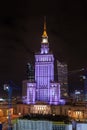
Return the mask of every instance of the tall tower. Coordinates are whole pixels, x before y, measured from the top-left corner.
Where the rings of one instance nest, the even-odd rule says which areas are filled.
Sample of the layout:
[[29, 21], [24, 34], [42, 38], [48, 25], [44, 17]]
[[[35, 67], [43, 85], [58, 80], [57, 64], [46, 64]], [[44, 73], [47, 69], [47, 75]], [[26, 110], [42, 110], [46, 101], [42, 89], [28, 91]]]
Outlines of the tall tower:
[[61, 90], [60, 94], [61, 92], [61, 98], [65, 98], [68, 97], [68, 68], [66, 63], [60, 63], [57, 59], [57, 66], [58, 76], [58, 80], [60, 84], [60, 89], [61, 87], [60, 92]]
[[44, 18], [44, 29], [43, 31], [41, 45], [40, 52], [36, 53], [35, 54], [35, 80], [31, 81], [32, 80], [27, 80], [23, 81], [23, 88], [24, 92], [23, 93], [23, 97], [25, 98], [25, 102], [28, 104], [35, 104], [37, 101], [44, 102], [51, 104], [55, 104], [55, 105], [59, 104], [60, 100], [60, 84], [54, 81], [54, 57], [52, 53], [50, 53], [49, 49], [48, 34], [47, 36], [46, 25], [46, 18]]
[[49, 51], [49, 46], [48, 37], [46, 29], [46, 18], [44, 18], [44, 29], [42, 37], [41, 48], [40, 52], [36, 54], [35, 55], [35, 79], [37, 88], [36, 99], [42, 101], [49, 101], [50, 99], [50, 82], [53, 81], [54, 81], [54, 58], [53, 53], [52, 55]]

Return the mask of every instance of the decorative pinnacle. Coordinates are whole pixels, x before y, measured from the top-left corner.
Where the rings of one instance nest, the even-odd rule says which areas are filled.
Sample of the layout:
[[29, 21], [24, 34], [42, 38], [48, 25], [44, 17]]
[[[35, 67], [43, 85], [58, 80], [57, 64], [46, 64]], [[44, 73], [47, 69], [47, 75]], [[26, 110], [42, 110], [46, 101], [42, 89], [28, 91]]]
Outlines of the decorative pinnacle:
[[42, 37], [47, 37], [46, 26], [46, 16], [44, 16], [44, 31]]

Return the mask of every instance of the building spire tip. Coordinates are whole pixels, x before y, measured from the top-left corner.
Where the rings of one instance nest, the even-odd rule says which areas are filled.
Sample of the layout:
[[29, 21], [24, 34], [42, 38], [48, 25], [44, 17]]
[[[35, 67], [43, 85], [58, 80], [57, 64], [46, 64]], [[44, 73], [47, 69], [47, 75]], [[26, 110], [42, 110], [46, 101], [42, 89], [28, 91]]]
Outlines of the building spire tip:
[[42, 36], [45, 37], [47, 37], [46, 26], [46, 16], [44, 16], [44, 31]]

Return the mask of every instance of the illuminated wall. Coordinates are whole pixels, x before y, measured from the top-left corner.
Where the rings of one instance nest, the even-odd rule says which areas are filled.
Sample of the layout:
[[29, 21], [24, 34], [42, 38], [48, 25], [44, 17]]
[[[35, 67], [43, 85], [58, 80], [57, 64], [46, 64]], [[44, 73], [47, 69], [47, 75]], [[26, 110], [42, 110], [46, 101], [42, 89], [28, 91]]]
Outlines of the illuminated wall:
[[52, 54], [45, 54], [47, 55], [43, 54], [45, 55], [39, 54], [41, 55], [35, 55], [35, 60], [36, 58], [35, 65], [35, 79], [37, 86], [37, 100], [44, 101], [49, 101], [50, 97], [50, 81], [53, 81], [54, 79], [54, 58]]
[[41, 47], [40, 51], [41, 50], [39, 53], [35, 54], [35, 73], [36, 89], [36, 100], [41, 101], [47, 102], [51, 104], [55, 104], [55, 105], [59, 103], [60, 97], [60, 85], [58, 83], [54, 82], [54, 57], [52, 53], [50, 53], [49, 49], [49, 45], [47, 33], [46, 32], [46, 36], [43, 32], [42, 38]]
[[51, 83], [50, 88], [50, 104], [54, 104], [57, 105], [59, 103], [60, 99], [60, 84], [58, 83]]
[[41, 45], [40, 52], [35, 54], [35, 79], [34, 83], [30, 81], [30, 84], [29, 81], [26, 83], [27, 93], [27, 104], [32, 104], [33, 102], [33, 105], [36, 101], [45, 102], [51, 104], [55, 104], [55, 105], [59, 104], [60, 96], [60, 84], [55, 82], [54, 79], [54, 57], [52, 53], [50, 53], [48, 38], [46, 31], [46, 26], [44, 23], [44, 32], [43, 32]]
[[29, 82], [31, 83], [27, 83], [27, 102], [28, 104], [33, 103], [34, 105], [35, 101], [36, 89], [36, 84], [34, 83]]

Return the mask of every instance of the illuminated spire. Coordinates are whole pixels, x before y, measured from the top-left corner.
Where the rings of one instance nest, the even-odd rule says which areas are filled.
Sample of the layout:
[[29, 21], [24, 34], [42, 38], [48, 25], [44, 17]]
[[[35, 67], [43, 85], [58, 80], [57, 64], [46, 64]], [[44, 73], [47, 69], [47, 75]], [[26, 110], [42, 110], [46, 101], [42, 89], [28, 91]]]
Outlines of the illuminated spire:
[[42, 37], [47, 37], [46, 26], [46, 16], [44, 16], [44, 31]]

